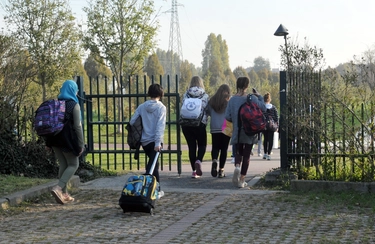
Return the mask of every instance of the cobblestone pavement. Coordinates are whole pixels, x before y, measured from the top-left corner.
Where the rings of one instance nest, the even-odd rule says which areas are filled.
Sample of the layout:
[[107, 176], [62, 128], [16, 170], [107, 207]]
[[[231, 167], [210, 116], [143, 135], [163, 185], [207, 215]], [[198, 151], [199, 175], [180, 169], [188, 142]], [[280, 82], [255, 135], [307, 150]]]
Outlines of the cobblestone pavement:
[[[118, 204], [121, 189], [117, 190], [107, 187], [96, 189], [101, 184], [96, 183], [84, 185], [72, 193], [76, 200], [73, 204], [58, 205], [51, 196], [44, 197], [27, 206], [22, 212], [0, 215], [0, 243], [151, 243], [288, 243], [375, 243], [375, 220], [374, 211], [355, 207], [341, 208], [303, 197], [283, 192], [259, 190], [247, 188], [239, 189], [232, 186], [231, 177], [220, 179], [207, 176], [200, 179], [192, 179], [184, 175], [180, 177], [162, 175], [161, 180], [164, 184], [165, 196], [157, 202], [154, 216], [143, 213], [123, 213]], [[116, 181], [116, 177], [107, 179], [110, 183]]]
[[[154, 216], [144, 213], [123, 213], [118, 203], [123, 184], [129, 175], [98, 179], [84, 184], [70, 193], [77, 199], [74, 203], [63, 205], [56, 204], [54, 198], [48, 194], [37, 198], [20, 209], [24, 211], [0, 211], [0, 244], [11, 243], [145, 243], [153, 244], [162, 243], [226, 243], [367, 243], [375, 243], [375, 205], [371, 210], [359, 206], [346, 206], [342, 204], [337, 205], [313, 198], [309, 195], [298, 195], [285, 192], [262, 190], [254, 188], [239, 189], [233, 186], [231, 180], [233, 165], [226, 165], [227, 177], [221, 179], [210, 177], [210, 163], [203, 163], [204, 175], [199, 179], [191, 179], [189, 166], [183, 170], [184, 174], [180, 176], [175, 173], [161, 172], [161, 185], [166, 195], [157, 202]], [[249, 170], [252, 175], [247, 176], [247, 181], [252, 182], [263, 172], [276, 167], [280, 163], [276, 152], [273, 160], [267, 162], [257, 157], [253, 157]]]

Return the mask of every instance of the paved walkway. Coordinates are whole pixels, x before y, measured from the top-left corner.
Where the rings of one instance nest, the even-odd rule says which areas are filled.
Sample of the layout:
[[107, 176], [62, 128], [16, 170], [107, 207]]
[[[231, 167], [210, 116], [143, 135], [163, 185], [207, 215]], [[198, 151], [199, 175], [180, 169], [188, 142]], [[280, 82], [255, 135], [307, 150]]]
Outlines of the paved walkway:
[[[373, 211], [366, 212], [353, 209], [338, 209], [333, 206], [317, 205], [311, 202], [315, 199], [302, 199], [284, 192], [260, 190], [249, 188], [240, 189], [232, 185], [233, 164], [228, 163], [226, 167], [227, 177], [221, 179], [210, 177], [210, 162], [203, 162], [203, 177], [196, 179], [190, 178], [191, 171], [188, 166], [184, 166], [182, 176], [172, 172], [161, 172], [161, 183], [166, 195], [157, 202], [154, 217], [144, 213], [123, 213], [118, 203], [122, 187], [128, 176], [113, 177], [94, 180], [82, 185], [72, 193], [76, 200], [73, 204], [57, 205], [52, 197], [40, 198], [20, 213], [15, 214], [4, 212], [0, 215], [0, 243], [158, 243], [323, 243], [375, 243], [374, 234], [375, 228]], [[279, 151], [275, 150], [271, 161], [263, 160], [256, 156], [252, 156], [247, 181], [252, 185], [261, 174], [279, 166]]]

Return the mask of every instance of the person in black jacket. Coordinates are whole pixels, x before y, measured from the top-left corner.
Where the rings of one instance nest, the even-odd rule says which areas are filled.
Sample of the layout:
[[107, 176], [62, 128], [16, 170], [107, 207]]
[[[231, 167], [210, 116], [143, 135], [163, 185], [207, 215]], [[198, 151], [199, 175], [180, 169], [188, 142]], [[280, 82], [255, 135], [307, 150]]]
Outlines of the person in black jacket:
[[[273, 146], [274, 135], [274, 131], [266, 130], [264, 131], [263, 132], [263, 144], [264, 152], [263, 159], [271, 160], [271, 154]], [[273, 120], [278, 123], [278, 113], [276, 107], [272, 104], [271, 103], [271, 97], [270, 93], [266, 93], [264, 96], [264, 102], [266, 106], [267, 110], [265, 114], [267, 118], [269, 115], [272, 116]]]

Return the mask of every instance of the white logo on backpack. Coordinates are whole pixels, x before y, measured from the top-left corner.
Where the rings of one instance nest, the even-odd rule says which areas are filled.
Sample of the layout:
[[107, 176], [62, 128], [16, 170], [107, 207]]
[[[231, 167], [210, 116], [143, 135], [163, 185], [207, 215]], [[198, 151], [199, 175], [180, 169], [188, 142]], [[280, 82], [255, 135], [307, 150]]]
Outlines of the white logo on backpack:
[[198, 98], [185, 98], [185, 99], [181, 108], [180, 114], [182, 118], [187, 119], [197, 119], [200, 117], [202, 110], [202, 99]]

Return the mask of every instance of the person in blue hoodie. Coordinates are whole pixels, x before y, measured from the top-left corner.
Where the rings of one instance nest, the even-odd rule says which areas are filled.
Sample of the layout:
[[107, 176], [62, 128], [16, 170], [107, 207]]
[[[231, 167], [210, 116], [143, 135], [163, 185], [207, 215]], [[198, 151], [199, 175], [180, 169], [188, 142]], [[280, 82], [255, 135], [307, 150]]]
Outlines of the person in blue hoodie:
[[[166, 106], [160, 101], [164, 95], [163, 87], [159, 84], [151, 84], [148, 89], [148, 96], [151, 98], [138, 106], [134, 114], [129, 122], [133, 126], [135, 122], [139, 116], [141, 116], [143, 128], [142, 132], [141, 143], [143, 149], [145, 153], [149, 159], [146, 168], [146, 172], [149, 172], [156, 155], [156, 152], [161, 151], [163, 141], [166, 122]], [[158, 198], [164, 196], [164, 192], [160, 190], [159, 162], [157, 162], [154, 169], [153, 174], [159, 184], [159, 189]]]
[[65, 100], [66, 111], [65, 116], [66, 124], [61, 132], [54, 136], [46, 138], [46, 144], [47, 148], [52, 148], [59, 163], [59, 167], [58, 176], [59, 180], [57, 185], [52, 188], [51, 192], [58, 204], [63, 204], [74, 201], [74, 198], [70, 196], [67, 190], [67, 184], [78, 168], [79, 164], [79, 157], [83, 154], [84, 148], [83, 131], [81, 121], [81, 112], [77, 97], [78, 87], [75, 81], [71, 80], [66, 80], [63, 84], [60, 90], [60, 94], [58, 96], [58, 100]]

